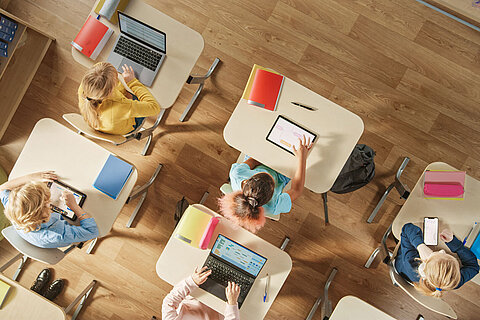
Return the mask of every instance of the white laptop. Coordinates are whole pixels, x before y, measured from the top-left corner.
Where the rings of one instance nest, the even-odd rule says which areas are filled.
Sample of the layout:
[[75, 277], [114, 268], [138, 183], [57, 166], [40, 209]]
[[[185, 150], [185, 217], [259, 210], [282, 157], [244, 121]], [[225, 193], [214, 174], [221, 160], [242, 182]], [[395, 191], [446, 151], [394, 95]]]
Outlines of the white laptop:
[[151, 86], [155, 77], [159, 70], [166, 56], [166, 35], [165, 33], [121, 12], [118, 12], [120, 34], [107, 60], [115, 66], [120, 73], [123, 72], [122, 66], [126, 64], [134, 69], [136, 77], [146, 86]]

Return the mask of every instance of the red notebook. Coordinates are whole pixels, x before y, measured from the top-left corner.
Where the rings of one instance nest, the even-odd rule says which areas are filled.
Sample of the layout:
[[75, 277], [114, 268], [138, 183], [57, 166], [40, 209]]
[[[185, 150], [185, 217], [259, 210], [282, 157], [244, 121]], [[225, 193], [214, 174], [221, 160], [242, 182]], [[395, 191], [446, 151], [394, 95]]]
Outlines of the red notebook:
[[277, 74], [264, 70], [259, 69], [256, 72], [252, 87], [247, 103], [256, 106], [272, 111], [276, 110], [280, 94], [283, 84], [284, 80], [284, 76]]
[[79, 32], [76, 37], [71, 43], [72, 46], [91, 59], [95, 60], [107, 42], [113, 32], [113, 30], [109, 28], [101, 22], [93, 17], [94, 16], [89, 16], [87, 20]]

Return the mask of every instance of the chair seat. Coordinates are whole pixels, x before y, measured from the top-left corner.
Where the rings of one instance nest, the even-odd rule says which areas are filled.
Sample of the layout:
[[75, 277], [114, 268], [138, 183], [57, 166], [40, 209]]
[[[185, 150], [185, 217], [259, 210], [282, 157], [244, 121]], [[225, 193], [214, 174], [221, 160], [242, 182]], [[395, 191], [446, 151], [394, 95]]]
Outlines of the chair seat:
[[122, 135], [107, 134], [95, 130], [90, 127], [85, 121], [82, 115], [75, 113], [70, 113], [65, 115], [64, 113], [63, 118], [78, 131], [92, 138], [101, 140], [112, 143], [116, 145], [122, 144], [126, 141], [126, 137]]

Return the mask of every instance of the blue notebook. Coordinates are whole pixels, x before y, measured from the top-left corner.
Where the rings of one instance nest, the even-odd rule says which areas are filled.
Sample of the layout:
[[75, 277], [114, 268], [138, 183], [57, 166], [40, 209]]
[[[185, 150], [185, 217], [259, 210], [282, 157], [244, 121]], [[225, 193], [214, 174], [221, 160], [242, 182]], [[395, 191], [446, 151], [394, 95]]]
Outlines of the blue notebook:
[[476, 255], [477, 259], [480, 259], [480, 234], [479, 234], [474, 242], [470, 248], [471, 251]]
[[133, 170], [133, 166], [130, 164], [110, 154], [102, 169], [98, 175], [93, 185], [97, 189], [115, 200], [116, 200]]

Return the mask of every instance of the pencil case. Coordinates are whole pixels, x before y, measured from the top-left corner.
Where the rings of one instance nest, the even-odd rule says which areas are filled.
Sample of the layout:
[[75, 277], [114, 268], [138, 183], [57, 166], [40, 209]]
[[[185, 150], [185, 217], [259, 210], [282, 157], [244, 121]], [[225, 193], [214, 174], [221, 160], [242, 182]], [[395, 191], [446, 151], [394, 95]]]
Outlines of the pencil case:
[[462, 185], [454, 183], [425, 183], [424, 188], [424, 195], [428, 196], [441, 197], [457, 197], [463, 195], [464, 189]]

